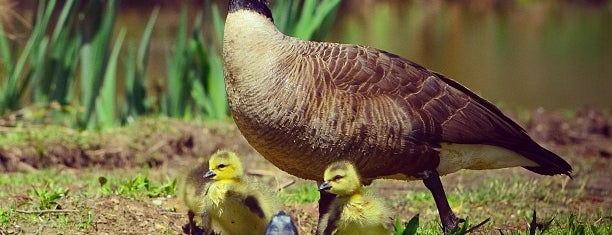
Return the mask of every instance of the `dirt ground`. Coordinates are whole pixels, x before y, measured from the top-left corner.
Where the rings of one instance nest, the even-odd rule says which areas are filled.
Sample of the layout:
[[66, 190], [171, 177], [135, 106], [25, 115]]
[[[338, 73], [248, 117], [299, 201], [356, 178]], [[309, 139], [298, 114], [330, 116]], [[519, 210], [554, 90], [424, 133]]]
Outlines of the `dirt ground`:
[[[145, 167], [150, 169], [151, 178], [178, 177], [200, 157], [209, 155], [219, 149], [229, 149], [241, 155], [247, 172], [262, 178], [273, 187], [296, 181], [294, 185], [314, 183], [300, 180], [277, 169], [251, 148], [232, 123], [203, 124], [194, 122], [155, 119], [141, 121], [129, 127], [98, 133], [84, 134], [60, 127], [55, 131], [58, 136], [35, 137], [35, 133], [20, 144], [0, 146], [0, 171], [4, 174], [33, 173], [49, 169], [58, 177], [67, 175], [84, 179], [95, 179], [100, 175], [133, 175]], [[562, 177], [542, 177], [519, 168], [490, 171], [472, 171], [456, 173], [442, 178], [448, 192], [468, 192], [489, 183], [489, 177], [499, 179], [519, 177], [549, 182], [551, 191], [581, 188], [581, 194], [560, 203], [556, 208], [538, 208], [538, 213], [574, 212], [580, 214], [608, 212], [601, 218], [612, 215], [612, 175], [610, 161], [612, 154], [612, 119], [609, 115], [596, 110], [587, 109], [574, 113], [569, 119], [564, 113], [539, 110], [531, 111], [526, 120], [521, 121], [535, 140], [561, 155], [575, 167], [574, 180], [568, 180]], [[0, 230], [1, 234], [181, 234], [181, 226], [187, 221], [183, 205], [174, 197], [152, 198], [131, 198], [118, 195], [67, 197], [58, 200], [64, 211], [38, 213], [34, 220], [19, 219], [11, 220]], [[407, 199], [406, 192], [427, 192], [420, 182], [386, 181], [372, 185], [378, 194], [388, 198], [394, 209], [404, 222], [417, 213], [425, 214], [425, 218], [436, 222], [435, 205], [429, 202], [420, 204]], [[287, 205], [286, 210], [294, 217], [302, 234], [310, 234], [315, 226], [317, 214], [317, 203]], [[514, 202], [500, 199], [501, 203], [495, 201], [486, 205], [461, 205], [453, 209], [459, 214], [475, 216], [475, 220], [482, 220], [499, 210], [499, 204], [512, 210], [529, 210], [533, 208], [516, 207]], [[0, 203], [16, 205], [12, 215], [29, 213], [22, 204], [31, 199], [27, 192], [33, 185], [24, 184], [22, 189], [10, 188], [17, 193], [0, 197]], [[511, 217], [505, 221], [499, 219], [480, 233], [487, 234], [502, 229], [523, 229], [526, 225], [525, 219]], [[59, 227], [50, 222], [67, 215], [77, 218], [90, 218], [90, 224], [82, 227], [76, 225]], [[69, 187], [72, 195], [96, 184], [94, 180]], [[1, 132], [18, 131], [4, 126]], [[610, 225], [610, 217], [602, 223]], [[520, 115], [514, 115], [514, 119], [521, 120]], [[0, 185], [0, 190], [7, 190], [5, 186]]]

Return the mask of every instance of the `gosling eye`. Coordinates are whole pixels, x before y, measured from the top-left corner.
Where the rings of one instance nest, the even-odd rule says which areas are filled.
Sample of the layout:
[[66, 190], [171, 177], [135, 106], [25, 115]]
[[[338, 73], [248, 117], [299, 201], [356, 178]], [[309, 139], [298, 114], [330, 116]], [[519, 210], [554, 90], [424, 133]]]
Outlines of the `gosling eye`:
[[333, 177], [332, 180], [333, 181], [337, 181], [343, 178], [344, 178], [344, 176], [338, 175], [337, 175]]
[[221, 165], [217, 165], [219, 166], [216, 168], [221, 169], [222, 169], [228, 166], [224, 164], [219, 164]]

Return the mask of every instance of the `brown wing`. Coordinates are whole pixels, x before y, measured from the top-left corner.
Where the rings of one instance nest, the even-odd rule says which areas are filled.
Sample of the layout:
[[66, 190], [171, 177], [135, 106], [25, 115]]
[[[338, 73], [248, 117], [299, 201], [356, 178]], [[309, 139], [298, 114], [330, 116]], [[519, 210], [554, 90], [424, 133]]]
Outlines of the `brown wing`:
[[443, 142], [470, 144], [486, 144], [500, 146], [517, 152], [538, 163], [541, 167], [527, 169], [543, 174], [569, 174], [571, 167], [562, 159], [553, 153], [541, 147], [529, 137], [524, 129], [506, 116], [497, 108], [489, 102], [480, 97], [458, 83], [442, 75], [427, 69], [415, 63], [390, 53], [366, 47], [353, 45], [321, 44], [319, 56], [327, 68], [329, 78], [337, 90], [368, 97], [389, 96], [404, 107], [404, 111], [411, 117], [413, 130], [409, 137], [415, 143], [423, 142], [435, 146]]

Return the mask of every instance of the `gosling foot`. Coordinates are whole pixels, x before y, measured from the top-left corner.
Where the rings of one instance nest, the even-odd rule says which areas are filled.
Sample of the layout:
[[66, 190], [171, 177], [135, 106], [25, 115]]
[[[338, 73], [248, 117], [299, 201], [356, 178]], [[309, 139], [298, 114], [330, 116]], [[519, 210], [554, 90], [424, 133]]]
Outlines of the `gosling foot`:
[[199, 227], [197, 225], [194, 219], [195, 215], [190, 209], [188, 212], [188, 216], [189, 222], [186, 224], [182, 226], [182, 229], [184, 234], [193, 235], [203, 235], [205, 231]]

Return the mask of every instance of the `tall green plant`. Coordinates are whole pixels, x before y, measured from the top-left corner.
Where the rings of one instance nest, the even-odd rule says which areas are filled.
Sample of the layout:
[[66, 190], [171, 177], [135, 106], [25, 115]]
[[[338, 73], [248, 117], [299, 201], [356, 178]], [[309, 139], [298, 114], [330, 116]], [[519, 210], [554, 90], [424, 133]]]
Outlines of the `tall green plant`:
[[[81, 40], [80, 35], [75, 35], [74, 28], [74, 23], [77, 19], [78, 15], [74, 14], [79, 5], [73, 0], [66, 1], [57, 21], [51, 37], [45, 37], [39, 47], [32, 51], [33, 60], [31, 60], [30, 65], [32, 80], [31, 88], [33, 101], [37, 103], [48, 103], [54, 101], [58, 102], [63, 105], [69, 104], [71, 100], [71, 90], [74, 80], [74, 73], [77, 63], [78, 51]], [[42, 5], [44, 1], [38, 3]]]
[[[111, 43], [112, 35], [116, 19], [116, 2], [112, 0], [106, 1], [105, 7], [102, 0], [88, 1], [89, 6], [86, 15], [88, 25], [85, 25], [85, 30], [81, 31], [83, 33], [84, 43], [81, 48], [81, 71], [80, 75], [81, 93], [81, 104], [85, 109], [85, 113], [79, 118], [79, 126], [91, 129], [97, 126], [94, 117], [95, 112], [99, 113], [99, 117], [103, 115], [110, 115], [108, 114], [100, 114], [102, 112], [112, 113], [114, 117], [115, 110], [105, 109], [110, 107], [109, 105], [101, 109], [96, 107], [96, 101], [106, 78], [113, 75], [106, 75], [109, 71], [105, 70], [109, 61], [109, 50]], [[102, 126], [107, 126], [112, 124], [103, 123]], [[99, 121], [107, 121], [107, 119], [103, 119]]]
[[98, 120], [98, 125], [103, 129], [115, 126], [117, 117], [116, 112], [116, 80], [118, 56], [126, 33], [124, 29], [122, 29], [114, 45], [108, 60], [108, 63], [104, 71], [104, 76], [100, 94], [97, 98], [95, 107]]
[[39, 2], [36, 13], [36, 20], [31, 34], [17, 60], [14, 62], [4, 34], [4, 30], [1, 30], [2, 35], [0, 44], [0, 48], [5, 56], [3, 56], [4, 63], [7, 63], [7, 78], [0, 88], [0, 114], [10, 109], [16, 109], [19, 105], [19, 101], [27, 86], [31, 77], [32, 72], [27, 72], [26, 75], [21, 75], [27, 71], [26, 62], [34, 60], [33, 65], [40, 60], [32, 55], [33, 51], [41, 48], [45, 48], [47, 43], [43, 41], [46, 30], [56, 3], [56, 0]]
[[128, 55], [125, 64], [126, 75], [125, 79], [126, 85], [126, 93], [127, 109], [124, 114], [124, 118], [137, 116], [150, 113], [151, 109], [147, 103], [146, 82], [146, 73], [150, 46], [152, 34], [159, 10], [159, 7], [156, 7], [150, 17], [146, 26], [138, 48], [137, 55], [135, 56], [135, 50], [133, 46], [128, 47]]
[[[5, 79], [0, 79], [0, 114], [20, 107], [23, 94], [31, 94], [29, 101], [45, 105], [56, 101], [62, 105], [79, 105], [82, 111], [70, 117], [76, 117], [75, 125], [82, 128], [106, 128], [118, 124], [117, 110], [121, 110], [121, 120], [140, 115], [148, 114], [153, 110], [161, 110], [163, 114], [172, 117], [190, 118], [195, 115], [201, 115], [207, 118], [220, 119], [228, 117], [228, 109], [223, 78], [223, 67], [219, 47], [223, 37], [224, 21], [217, 6], [209, 2], [206, 9], [210, 10], [213, 36], [208, 43], [204, 36], [202, 15], [198, 15], [193, 21], [193, 28], [189, 35], [187, 12], [184, 7], [180, 17], [178, 35], [171, 51], [166, 55], [167, 67], [166, 88], [161, 98], [161, 107], [152, 107], [152, 100], [158, 100], [146, 92], [148, 52], [158, 11], [154, 10], [148, 22], [137, 49], [128, 43], [127, 58], [124, 62], [125, 70], [126, 104], [121, 104], [117, 97], [117, 66], [126, 32], [122, 31], [113, 44], [113, 32], [116, 24], [117, 4], [115, 0], [100, 0], [84, 1], [66, 0], [59, 13], [54, 13], [58, 0], [38, 1], [31, 35], [18, 53], [8, 40], [0, 23], [0, 59], [5, 68]], [[276, 21], [283, 32], [306, 39], [318, 38], [326, 32], [325, 25], [329, 25], [341, 0], [302, 0], [298, 1], [277, 1], [274, 7]], [[55, 28], [48, 29], [50, 20], [54, 22]], [[63, 121], [68, 118], [62, 116], [54, 116]], [[58, 16], [53, 21], [51, 16]]]
[[[178, 34], [172, 55], [167, 57], [168, 71], [167, 90], [164, 97], [165, 101], [164, 113], [172, 117], [178, 117], [189, 118], [197, 114], [202, 114], [205, 118], [220, 119], [227, 117], [228, 107], [226, 100], [225, 89], [223, 77], [223, 67], [221, 58], [217, 53], [216, 48], [211, 44], [206, 43], [202, 34], [202, 13], [196, 16], [190, 38], [186, 36], [187, 26], [187, 12], [183, 10], [180, 17]], [[223, 24], [217, 6], [213, 4], [211, 13], [213, 20], [214, 30], [217, 36], [222, 35]]]
[[[200, 109], [205, 117], [215, 119], [221, 119], [226, 118], [229, 110], [226, 100], [222, 58], [217, 54], [217, 49], [212, 43], [207, 46], [205, 44], [199, 24], [194, 26], [194, 31], [192, 35], [192, 42], [194, 43], [197, 55], [196, 66], [198, 69], [199, 78], [195, 79], [192, 88], [192, 97], [195, 101], [196, 107]], [[211, 10], [210, 14], [212, 18], [213, 28], [218, 41], [222, 41], [224, 24], [217, 5], [213, 4], [209, 9]]]
[[286, 34], [306, 40], [322, 40], [326, 35], [334, 19], [341, 0], [302, 0], [298, 1], [276, 1], [276, 3], [272, 9], [276, 24], [279, 29]]
[[164, 97], [164, 101], [162, 104], [162, 109], [165, 114], [170, 117], [183, 117], [187, 109], [187, 102], [188, 94], [187, 90], [190, 82], [188, 75], [190, 55], [186, 42], [187, 34], [187, 14], [186, 7], [183, 5], [179, 19], [179, 25], [176, 39], [171, 57], [167, 55], [167, 68], [166, 91]]

